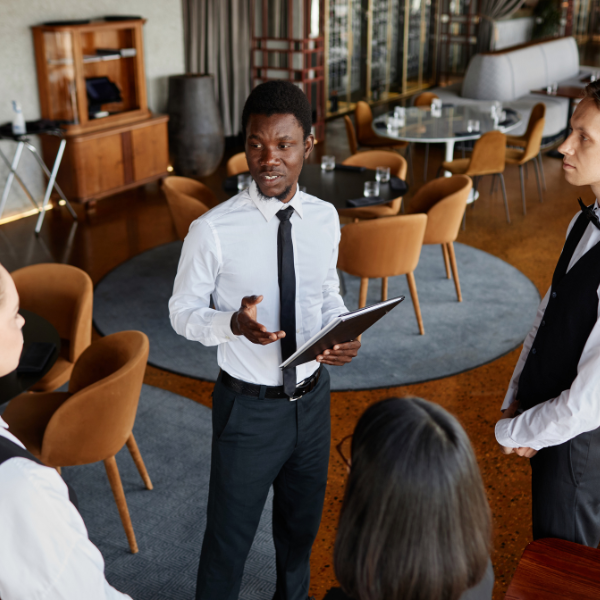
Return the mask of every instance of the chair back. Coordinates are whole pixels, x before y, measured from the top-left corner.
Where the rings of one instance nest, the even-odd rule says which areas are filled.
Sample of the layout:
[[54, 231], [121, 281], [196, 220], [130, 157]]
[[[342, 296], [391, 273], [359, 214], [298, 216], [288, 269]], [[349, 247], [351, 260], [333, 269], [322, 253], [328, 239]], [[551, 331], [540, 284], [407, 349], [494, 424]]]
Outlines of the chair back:
[[229, 159], [226, 166], [227, 170], [227, 175], [228, 177], [244, 173], [249, 171], [249, 167], [247, 161], [245, 151], [240, 153], [236, 154]]
[[349, 116], [345, 115], [344, 118], [348, 142], [352, 156], [358, 152], [358, 143], [355, 129], [353, 124]]
[[498, 173], [502, 173], [505, 168], [506, 140], [506, 135], [499, 131], [495, 130], [484, 134], [475, 142], [469, 166], [466, 175], [473, 176], [480, 176]]
[[[528, 136], [526, 140], [526, 144], [522, 160], [523, 163], [535, 158], [539, 154], [545, 125], [545, 117], [543, 116], [537, 119], [532, 125], [531, 122], [531, 118], [528, 126]], [[531, 132], [529, 130], [531, 124]]]
[[388, 277], [410, 273], [416, 269], [420, 255], [427, 223], [427, 215], [421, 214], [396, 216], [349, 224], [342, 227], [337, 267], [354, 276], [371, 278]]
[[218, 203], [216, 196], [209, 188], [200, 182], [190, 178], [171, 176], [163, 180], [163, 187], [179, 240], [184, 239], [188, 232], [191, 223]]
[[[372, 150], [358, 153], [344, 160], [342, 164], [356, 166], [361, 166], [374, 170], [377, 166], [389, 167], [391, 175], [399, 178], [405, 181], [407, 172], [407, 162], [402, 156], [394, 152], [381, 150]], [[383, 206], [388, 206], [393, 210], [394, 214], [399, 214], [402, 201], [402, 195]]]
[[34, 312], [51, 323], [55, 327], [61, 339], [69, 341], [69, 361], [74, 363], [91, 342], [92, 326], [93, 294], [92, 280], [86, 272], [74, 266], [52, 263], [43, 263], [25, 267], [13, 272], [12, 276], [19, 295], [21, 308]]
[[468, 197], [473, 185], [471, 178], [464, 175], [455, 175], [449, 178], [443, 177], [431, 181], [422, 186], [411, 200], [408, 209], [408, 214], [427, 213], [427, 224], [423, 244], [441, 244], [455, 241], [458, 236], [459, 230], [467, 203]]
[[433, 99], [439, 99], [439, 96], [432, 92], [423, 92], [415, 97], [413, 104], [416, 107], [429, 107]]
[[73, 395], [59, 407], [48, 422], [42, 442], [41, 461], [48, 465], [67, 466], [97, 462], [115, 455], [126, 442], [133, 428], [149, 351], [149, 341], [144, 333], [137, 331], [122, 331], [97, 340], [81, 355], [74, 368], [69, 385], [69, 392]]
[[355, 110], [355, 119], [357, 138], [359, 145], [362, 140], [367, 140], [375, 136], [372, 125], [373, 118], [370, 106], [365, 101], [358, 101]]
[[546, 107], [545, 103], [537, 103], [532, 109], [529, 119], [526, 131], [523, 138], [529, 139], [533, 132], [536, 122], [541, 118], [545, 119]]

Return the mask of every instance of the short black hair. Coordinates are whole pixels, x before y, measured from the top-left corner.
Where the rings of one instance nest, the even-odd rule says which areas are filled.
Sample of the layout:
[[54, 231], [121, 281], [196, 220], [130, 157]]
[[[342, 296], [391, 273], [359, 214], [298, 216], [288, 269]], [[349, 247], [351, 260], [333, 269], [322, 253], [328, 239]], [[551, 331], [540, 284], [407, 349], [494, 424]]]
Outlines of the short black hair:
[[441, 407], [418, 397], [387, 399], [370, 406], [360, 418], [352, 437], [351, 464], [334, 550], [334, 566], [337, 579], [350, 597], [362, 600], [402, 599], [407, 600], [457, 600], [465, 590], [478, 583], [486, 571], [491, 543], [491, 516], [483, 484], [472, 447], [465, 432], [457, 420]]
[[254, 88], [246, 100], [242, 114], [242, 133], [244, 141], [249, 118], [252, 114], [270, 116], [276, 114], [293, 114], [303, 130], [305, 141], [311, 133], [312, 123], [312, 109], [307, 97], [301, 89], [290, 81], [280, 80], [266, 81]]

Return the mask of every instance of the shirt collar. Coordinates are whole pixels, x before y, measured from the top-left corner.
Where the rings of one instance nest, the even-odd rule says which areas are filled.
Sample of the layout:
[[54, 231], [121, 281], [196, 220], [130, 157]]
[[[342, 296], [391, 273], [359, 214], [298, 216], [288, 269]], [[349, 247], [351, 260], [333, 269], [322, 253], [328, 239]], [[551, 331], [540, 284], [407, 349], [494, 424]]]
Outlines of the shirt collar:
[[285, 203], [275, 199], [266, 200], [261, 197], [256, 182], [252, 181], [248, 189], [249, 195], [252, 201], [268, 223], [280, 210], [289, 206], [293, 207], [295, 212], [302, 218], [303, 217], [302, 204], [302, 200], [303, 192], [300, 192], [298, 185], [296, 191], [296, 192], [290, 201]]

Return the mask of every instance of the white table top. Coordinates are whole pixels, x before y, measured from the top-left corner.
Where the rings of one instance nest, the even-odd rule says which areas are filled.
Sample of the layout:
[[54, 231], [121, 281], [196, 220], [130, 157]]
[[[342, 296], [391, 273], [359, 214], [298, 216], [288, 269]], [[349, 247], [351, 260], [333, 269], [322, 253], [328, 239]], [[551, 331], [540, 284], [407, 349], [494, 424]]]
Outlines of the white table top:
[[[377, 123], [386, 123], [386, 116], [393, 115], [392, 111], [373, 120], [373, 129], [378, 135], [409, 142], [438, 143], [457, 141], [477, 140], [485, 133], [494, 129], [494, 122], [490, 115], [489, 109], [485, 110], [472, 106], [459, 105], [457, 106], [442, 106], [442, 117], [432, 117], [430, 107], [411, 107], [406, 109], [405, 126], [396, 130], [378, 127]], [[507, 114], [507, 124], [498, 126], [498, 130], [504, 133], [512, 130], [518, 126], [522, 119], [517, 111]], [[480, 124], [480, 132], [467, 133], [467, 120], [478, 120]], [[465, 135], [455, 135], [464, 131]]]

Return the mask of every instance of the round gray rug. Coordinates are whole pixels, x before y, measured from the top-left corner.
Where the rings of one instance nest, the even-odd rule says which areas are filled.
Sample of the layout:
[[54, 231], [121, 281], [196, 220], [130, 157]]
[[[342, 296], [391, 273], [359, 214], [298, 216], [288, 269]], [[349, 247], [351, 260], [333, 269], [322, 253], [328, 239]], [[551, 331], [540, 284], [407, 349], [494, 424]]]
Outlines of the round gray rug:
[[[425, 331], [424, 337], [419, 334], [405, 276], [389, 278], [389, 297], [405, 295], [407, 299], [363, 335], [361, 352], [351, 365], [330, 369], [332, 389], [338, 391], [393, 387], [445, 377], [471, 369], [496, 359], [522, 343], [534, 319], [540, 297], [533, 283], [514, 267], [487, 253], [462, 244], [455, 245], [463, 302], [457, 303], [453, 280], [447, 280], [440, 246], [424, 246], [415, 276]], [[216, 347], [206, 347], [177, 335], [170, 326], [168, 307], [182, 242], [173, 242], [147, 251], [131, 259], [110, 272], [96, 287], [94, 302], [94, 323], [103, 335], [132, 328], [145, 332], [150, 338], [150, 365], [183, 375], [214, 382], [218, 374]], [[358, 307], [359, 279], [344, 274], [346, 292], [345, 303], [350, 311]], [[370, 280], [368, 305], [380, 300], [381, 280]]]

